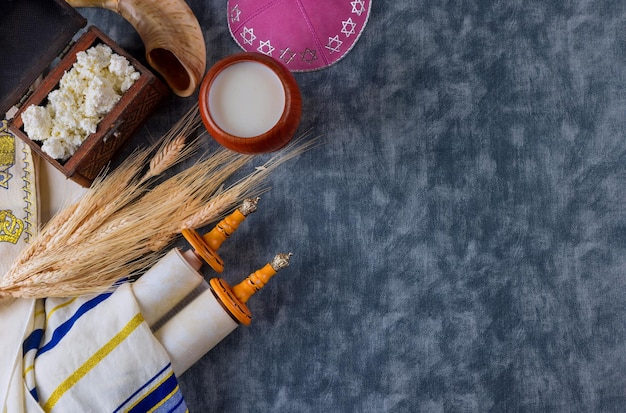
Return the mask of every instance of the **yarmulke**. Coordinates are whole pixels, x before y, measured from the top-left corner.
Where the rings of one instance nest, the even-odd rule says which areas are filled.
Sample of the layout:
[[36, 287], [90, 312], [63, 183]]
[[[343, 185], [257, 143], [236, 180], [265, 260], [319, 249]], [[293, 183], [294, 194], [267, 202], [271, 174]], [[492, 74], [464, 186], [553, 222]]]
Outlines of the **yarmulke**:
[[371, 7], [371, 0], [228, 0], [228, 23], [232, 37], [246, 51], [260, 52], [281, 61], [291, 71], [298, 72], [322, 69], [338, 61], [350, 51], [360, 36], [367, 22]]

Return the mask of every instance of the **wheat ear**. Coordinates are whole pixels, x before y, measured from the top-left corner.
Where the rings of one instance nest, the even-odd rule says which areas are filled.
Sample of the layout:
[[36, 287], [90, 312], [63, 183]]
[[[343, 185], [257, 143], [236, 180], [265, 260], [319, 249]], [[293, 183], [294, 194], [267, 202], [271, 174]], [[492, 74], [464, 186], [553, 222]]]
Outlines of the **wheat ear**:
[[[288, 147], [224, 190], [227, 179], [255, 158], [223, 150], [217, 152], [165, 180], [142, 180], [141, 174], [149, 165], [149, 159], [154, 150], [140, 152], [131, 156], [114, 171], [98, 179], [83, 198], [76, 204], [55, 217], [46, 231], [40, 233], [34, 243], [40, 247], [26, 252], [0, 281], [0, 296], [7, 295], [35, 298], [84, 294], [111, 289], [119, 282], [141, 273], [154, 264], [164, 253], [154, 250], [154, 245], [165, 246], [184, 225], [200, 226], [237, 205], [250, 195], [265, 190], [260, 187], [268, 174], [284, 162], [311, 147], [311, 142]], [[174, 137], [181, 133], [177, 130]]]

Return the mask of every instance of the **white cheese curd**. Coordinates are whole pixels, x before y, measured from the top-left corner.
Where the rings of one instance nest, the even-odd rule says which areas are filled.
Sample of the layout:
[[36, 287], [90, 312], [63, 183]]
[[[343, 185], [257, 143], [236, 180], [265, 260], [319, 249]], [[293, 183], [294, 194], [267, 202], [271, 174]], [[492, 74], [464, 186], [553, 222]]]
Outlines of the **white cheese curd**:
[[52, 126], [52, 118], [46, 108], [39, 106], [32, 105], [26, 109], [22, 115], [22, 118], [25, 125], [25, 132], [34, 140], [42, 140], [46, 139]]
[[113, 84], [104, 82], [99, 78], [94, 78], [87, 88], [84, 93], [85, 99], [85, 114], [89, 117], [95, 117], [104, 115], [112, 109], [119, 100], [121, 96], [116, 91]]
[[108, 45], [101, 44], [76, 54], [77, 62], [64, 74], [59, 83], [59, 88], [48, 94], [48, 102], [46, 107], [31, 105], [23, 112], [22, 117], [25, 132], [31, 139], [42, 142], [42, 150], [55, 159], [67, 160], [90, 134], [95, 133], [100, 120], [113, 109], [123, 95], [141, 75], [139, 74], [126, 58], [114, 53]]

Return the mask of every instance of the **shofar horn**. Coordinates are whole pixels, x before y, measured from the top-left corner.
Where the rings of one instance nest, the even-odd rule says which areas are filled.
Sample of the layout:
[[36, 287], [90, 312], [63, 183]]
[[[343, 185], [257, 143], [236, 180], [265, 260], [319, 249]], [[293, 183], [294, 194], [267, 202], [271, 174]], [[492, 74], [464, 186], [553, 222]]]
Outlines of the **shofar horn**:
[[200, 82], [206, 67], [206, 48], [201, 28], [195, 15], [184, 0], [66, 0], [72, 7], [99, 7], [114, 11], [127, 20], [135, 29], [144, 43], [147, 61], [157, 72], [161, 74], [175, 94], [186, 97], [194, 93]]

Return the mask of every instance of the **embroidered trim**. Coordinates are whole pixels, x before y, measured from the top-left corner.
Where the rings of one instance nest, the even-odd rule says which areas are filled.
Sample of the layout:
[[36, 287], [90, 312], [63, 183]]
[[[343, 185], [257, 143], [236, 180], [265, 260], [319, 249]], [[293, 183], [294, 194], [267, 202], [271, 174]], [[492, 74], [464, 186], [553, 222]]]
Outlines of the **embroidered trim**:
[[24, 195], [23, 199], [25, 202], [24, 212], [25, 216], [23, 220], [25, 225], [24, 232], [25, 235], [24, 240], [25, 243], [30, 243], [32, 238], [37, 230], [35, 222], [37, 221], [36, 212], [32, 210], [34, 205], [36, 208], [33, 191], [34, 186], [33, 182], [35, 174], [33, 168], [32, 155], [30, 151], [30, 148], [25, 145], [22, 149], [23, 157], [23, 170], [24, 172], [22, 178]]

